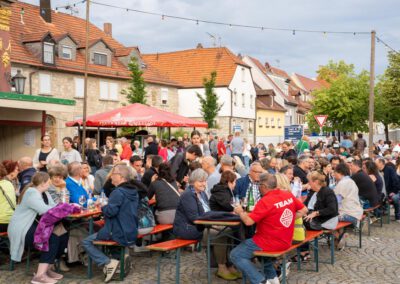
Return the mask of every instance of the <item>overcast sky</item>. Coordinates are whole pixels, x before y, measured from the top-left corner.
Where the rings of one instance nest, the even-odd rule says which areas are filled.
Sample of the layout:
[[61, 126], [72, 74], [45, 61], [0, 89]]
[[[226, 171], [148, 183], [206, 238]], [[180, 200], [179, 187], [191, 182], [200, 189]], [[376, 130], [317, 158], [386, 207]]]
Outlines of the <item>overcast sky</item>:
[[[309, 34], [298, 32], [294, 35], [290, 32], [259, 30], [226, 27], [201, 23], [197, 25], [190, 22], [168, 19], [162, 20], [161, 17], [140, 14], [123, 10], [108, 8], [92, 4], [90, 21], [102, 28], [104, 22], [111, 22], [113, 26], [113, 37], [127, 46], [139, 46], [142, 53], [164, 52], [194, 48], [200, 42], [205, 47], [211, 47], [215, 43], [209, 34], [221, 39], [216, 41], [217, 45], [227, 46], [235, 53], [247, 54], [257, 58], [262, 62], [268, 61], [271, 65], [282, 68], [290, 74], [294, 72], [314, 78], [319, 65], [325, 64], [331, 59], [337, 61], [342, 59], [349, 63], [355, 64], [357, 71], [370, 68], [370, 35], [337, 35]], [[95, 0], [99, 2], [116, 5], [126, 8], [137, 9], [185, 17], [215, 21], [259, 26], [296, 29], [347, 31], [351, 32], [376, 30], [378, 36], [394, 48], [400, 51], [400, 0], [341, 0], [337, 1], [313, 0], [281, 0], [277, 1], [257, 0], [110, 0]], [[376, 55], [376, 74], [382, 74], [387, 65], [387, 49], [381, 44], [377, 42]], [[79, 1], [52, 0], [52, 8]], [[85, 17], [85, 4], [78, 4], [76, 8], [80, 17]], [[38, 5], [39, 0], [23, 0]]]

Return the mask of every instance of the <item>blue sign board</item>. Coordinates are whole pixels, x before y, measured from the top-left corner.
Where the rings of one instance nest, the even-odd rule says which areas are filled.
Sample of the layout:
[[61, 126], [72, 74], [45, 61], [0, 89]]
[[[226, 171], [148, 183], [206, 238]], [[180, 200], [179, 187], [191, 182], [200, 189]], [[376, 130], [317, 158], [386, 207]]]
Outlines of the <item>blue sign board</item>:
[[301, 139], [303, 135], [303, 126], [301, 125], [292, 125], [288, 126], [285, 126], [284, 133], [284, 139], [286, 140], [290, 140], [295, 143], [297, 143], [297, 141], [301, 140]]

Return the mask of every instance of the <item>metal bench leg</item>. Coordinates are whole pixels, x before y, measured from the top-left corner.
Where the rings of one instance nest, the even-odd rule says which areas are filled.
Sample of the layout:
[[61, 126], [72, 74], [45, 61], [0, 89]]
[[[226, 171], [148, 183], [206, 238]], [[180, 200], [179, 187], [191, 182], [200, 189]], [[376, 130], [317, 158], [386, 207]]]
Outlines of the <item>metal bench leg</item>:
[[359, 235], [359, 248], [362, 248], [362, 227], [363, 221], [360, 222]]
[[319, 270], [319, 253], [318, 242], [318, 238], [315, 238], [314, 241], [314, 255], [316, 267], [316, 272], [320, 271]]
[[27, 253], [27, 254], [26, 266], [25, 271], [27, 275], [29, 273], [30, 265], [30, 258], [31, 250], [30, 246], [28, 246]]
[[10, 259], [10, 261], [9, 270], [12, 271], [14, 270], [14, 261]]
[[297, 257], [297, 268], [299, 272], [301, 269], [301, 261], [302, 263], [301, 258], [301, 253], [299, 248], [296, 249]]
[[331, 265], [334, 265], [335, 261], [335, 251], [334, 238], [335, 238], [333, 233], [329, 235], [330, 246], [331, 260]]
[[387, 224], [390, 224], [390, 204], [388, 203], [386, 207], [387, 213]]
[[180, 283], [180, 260], [181, 248], [178, 248], [176, 252], [176, 279], [175, 283], [178, 284]]
[[370, 219], [370, 214], [368, 211], [366, 218], [366, 219], [368, 223], [367, 224], [368, 228], [367, 226], [368, 230], [368, 236], [370, 236], [371, 225], [370, 222], [371, 224]]
[[210, 229], [211, 228], [207, 227], [207, 283], [210, 284], [211, 284], [211, 266], [210, 268], [211, 259], [210, 236]]
[[282, 268], [281, 267], [282, 277], [282, 284], [286, 284], [286, 262], [287, 258], [286, 253], [283, 257]]
[[125, 247], [121, 246], [120, 251], [120, 281], [123, 281], [125, 276]]
[[163, 252], [161, 252], [159, 258], [158, 257], [157, 268], [157, 284], [158, 284], [162, 283], [160, 282], [161, 274], [160, 276], [161, 261], [163, 256]]

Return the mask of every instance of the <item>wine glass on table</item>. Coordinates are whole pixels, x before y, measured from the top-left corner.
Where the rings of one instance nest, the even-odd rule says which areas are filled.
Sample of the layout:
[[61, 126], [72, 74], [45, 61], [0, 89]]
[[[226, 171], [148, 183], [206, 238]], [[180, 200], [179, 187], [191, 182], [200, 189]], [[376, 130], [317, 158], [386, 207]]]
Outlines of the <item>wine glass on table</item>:
[[86, 202], [86, 197], [85, 195], [81, 195], [78, 200], [78, 201], [81, 206], [83, 212], [84, 208], [83, 210], [84, 207], [83, 207]]

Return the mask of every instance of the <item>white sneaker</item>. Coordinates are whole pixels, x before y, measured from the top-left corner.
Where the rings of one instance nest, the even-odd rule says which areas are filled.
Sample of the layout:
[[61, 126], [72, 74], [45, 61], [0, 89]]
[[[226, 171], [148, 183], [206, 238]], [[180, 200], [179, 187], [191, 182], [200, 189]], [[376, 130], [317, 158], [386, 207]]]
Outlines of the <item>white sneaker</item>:
[[343, 250], [345, 247], [346, 243], [346, 239], [348, 236], [347, 232], [346, 234], [345, 232], [337, 245], [337, 249], [339, 250]]
[[151, 251], [144, 246], [145, 245], [140, 246], [136, 246], [135, 244], [134, 248], [134, 252], [138, 253], [142, 252], [146, 252]]
[[110, 281], [115, 273], [118, 267], [119, 263], [119, 261], [114, 259], [111, 259], [110, 263], [105, 266], [106, 275], [105, 280], [106, 283]]
[[272, 279], [268, 279], [267, 283], [274, 284], [280, 284], [280, 281], [278, 277], [276, 277]]

